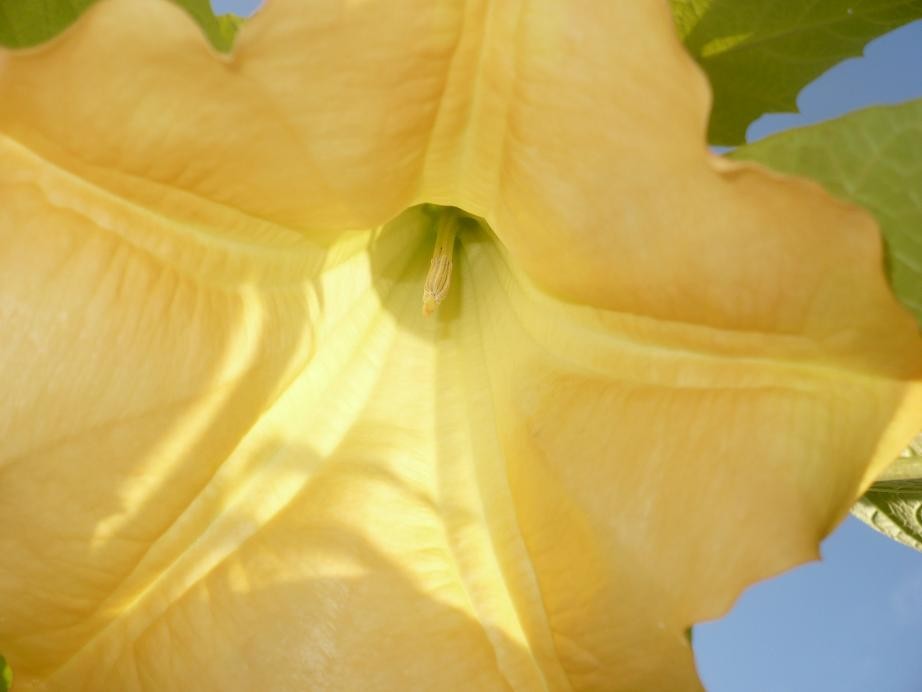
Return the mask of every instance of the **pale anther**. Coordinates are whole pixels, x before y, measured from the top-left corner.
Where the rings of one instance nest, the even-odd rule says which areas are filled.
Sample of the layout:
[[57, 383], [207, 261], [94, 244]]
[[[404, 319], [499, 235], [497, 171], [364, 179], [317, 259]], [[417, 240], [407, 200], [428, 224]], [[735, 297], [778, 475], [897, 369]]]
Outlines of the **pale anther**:
[[435, 245], [428, 273], [424, 285], [422, 301], [422, 311], [424, 316], [428, 316], [435, 311], [448, 294], [451, 277], [453, 252], [459, 219], [458, 213], [450, 210], [443, 210], [438, 219]]

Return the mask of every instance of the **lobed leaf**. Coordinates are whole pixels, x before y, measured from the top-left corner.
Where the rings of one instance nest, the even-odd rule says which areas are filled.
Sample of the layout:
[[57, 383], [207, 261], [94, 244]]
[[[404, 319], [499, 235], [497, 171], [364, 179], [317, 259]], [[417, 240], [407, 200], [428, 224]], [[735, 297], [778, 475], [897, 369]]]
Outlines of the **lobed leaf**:
[[911, 21], [922, 18], [922, 0], [670, 0], [677, 26], [688, 49], [707, 73], [714, 91], [714, 105], [709, 127], [709, 140], [714, 145], [735, 145], [744, 143], [747, 126], [765, 112], [797, 112], [796, 97], [803, 87], [839, 61], [859, 55], [870, 40]]

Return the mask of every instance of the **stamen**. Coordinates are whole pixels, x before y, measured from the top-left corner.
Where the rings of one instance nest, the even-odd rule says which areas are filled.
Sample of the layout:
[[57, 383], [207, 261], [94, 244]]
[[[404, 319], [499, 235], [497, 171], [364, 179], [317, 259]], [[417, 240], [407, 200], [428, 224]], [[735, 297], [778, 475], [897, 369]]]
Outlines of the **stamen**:
[[452, 269], [452, 259], [459, 218], [456, 212], [445, 209], [440, 215], [438, 222], [436, 240], [428, 274], [424, 285], [422, 301], [422, 314], [427, 317], [435, 311], [448, 294]]

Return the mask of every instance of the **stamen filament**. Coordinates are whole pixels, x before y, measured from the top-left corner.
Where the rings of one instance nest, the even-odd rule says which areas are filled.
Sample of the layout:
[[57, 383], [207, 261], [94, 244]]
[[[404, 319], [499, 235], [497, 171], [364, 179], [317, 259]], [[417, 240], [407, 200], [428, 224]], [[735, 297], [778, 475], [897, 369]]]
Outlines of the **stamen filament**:
[[434, 312], [448, 294], [453, 264], [452, 260], [455, 241], [459, 220], [457, 213], [451, 210], [443, 210], [439, 217], [435, 245], [429, 269], [423, 289], [422, 308], [423, 315], [427, 317]]

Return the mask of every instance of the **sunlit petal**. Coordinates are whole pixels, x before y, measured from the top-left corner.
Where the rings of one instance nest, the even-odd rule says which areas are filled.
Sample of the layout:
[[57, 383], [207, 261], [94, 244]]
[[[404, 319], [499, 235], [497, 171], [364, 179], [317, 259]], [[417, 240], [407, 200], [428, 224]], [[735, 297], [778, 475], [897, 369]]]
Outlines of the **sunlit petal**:
[[0, 342], [3, 387], [0, 396], [0, 486], [3, 492], [0, 544], [6, 556], [0, 569], [3, 610], [0, 641], [18, 668], [17, 679], [44, 672], [87, 642], [142, 593], [174, 555], [159, 555], [153, 544], [205, 487], [240, 439], [312, 351], [311, 317], [321, 298], [311, 278], [325, 258], [297, 236], [266, 227], [253, 229], [272, 239], [256, 251], [133, 207], [53, 168], [22, 147], [0, 139], [0, 315], [9, 332]]
[[[512, 254], [543, 287], [576, 302], [673, 321], [770, 334], [801, 335], [822, 343], [827, 356], [905, 377], [901, 354], [919, 345], [910, 319], [894, 300], [884, 278], [880, 237], [868, 214], [832, 200], [816, 186], [716, 158], [705, 149], [704, 135], [710, 98], [705, 79], [677, 41], [666, 3], [654, 1], [602, 3], [589, 0], [491, 4], [468, 140], [457, 189], [443, 199], [485, 217]], [[871, 365], [867, 353], [878, 353]]]
[[[259, 378], [246, 379], [158, 417], [142, 412], [129, 423], [95, 427], [49, 448], [26, 449], [4, 467], [4, 520], [22, 527], [3, 548], [17, 557], [4, 590], [14, 595], [4, 619], [20, 671], [64, 688], [82, 681], [97, 689], [157, 689], [174, 683], [273, 687], [415, 688], [433, 682], [451, 688], [699, 689], [683, 629], [727, 606], [743, 584], [805, 559], [857, 489], [880, 432], [906, 392], [900, 383], [791, 358], [788, 339], [756, 343], [750, 335], [684, 327], [564, 305], [538, 291], [485, 231], [462, 232], [453, 293], [429, 321], [418, 313], [432, 218], [416, 209], [382, 232], [355, 235], [312, 286], [325, 299], [312, 324], [313, 351], [282, 352], [254, 371], [287, 384], [271, 402], [261, 397]], [[124, 340], [114, 371], [139, 387], [155, 372], [167, 395], [179, 382], [132, 360], [147, 341]], [[96, 327], [95, 353], [113, 352], [109, 328], [125, 321], [117, 302]], [[223, 363], [247, 363], [253, 350], [230, 351], [216, 338], [198, 342], [200, 352], [226, 353]], [[161, 314], [158, 330], [183, 345], [182, 329]], [[294, 333], [262, 310], [266, 332]], [[42, 340], [63, 347], [67, 333], [50, 331]], [[304, 297], [305, 285], [284, 290], [276, 299]], [[96, 365], [84, 391], [89, 395], [105, 370]], [[178, 357], [163, 337], [159, 358]], [[247, 401], [264, 407], [259, 416], [246, 416]], [[61, 419], [85, 425], [74, 407]], [[51, 475], [68, 478], [66, 485], [40, 483]], [[197, 287], [197, 302], [210, 303], [206, 288]], [[296, 362], [294, 379], [279, 376]]]
[[243, 29], [232, 57], [214, 54], [196, 25], [176, 4], [163, 0], [100, 0], [67, 32], [49, 46], [0, 58], [0, 130], [50, 161], [117, 194], [194, 221], [214, 221], [201, 198], [310, 233], [382, 223], [410, 204], [416, 195], [453, 48], [461, 30], [461, 4], [403, 0], [396, 2], [312, 2], [308, 8], [299, 0], [273, 0]]
[[[746, 584], [814, 556], [817, 544], [874, 474], [916, 430], [921, 370], [918, 331], [886, 289], [877, 234], [865, 213], [832, 200], [814, 186], [716, 160], [703, 147], [707, 89], [673, 34], [664, 2], [326, 2], [269, 1], [228, 60], [214, 55], [184, 13], [162, 0], [101, 0], [74, 29], [46, 48], [0, 58], [0, 316], [15, 332], [0, 342], [0, 489], [0, 642], [21, 684], [41, 689], [509, 689], [698, 690], [685, 627], [723, 612]], [[461, 231], [451, 290], [428, 321], [419, 312], [436, 212], [417, 206], [379, 227], [414, 202], [450, 203], [487, 218], [493, 228]]]

